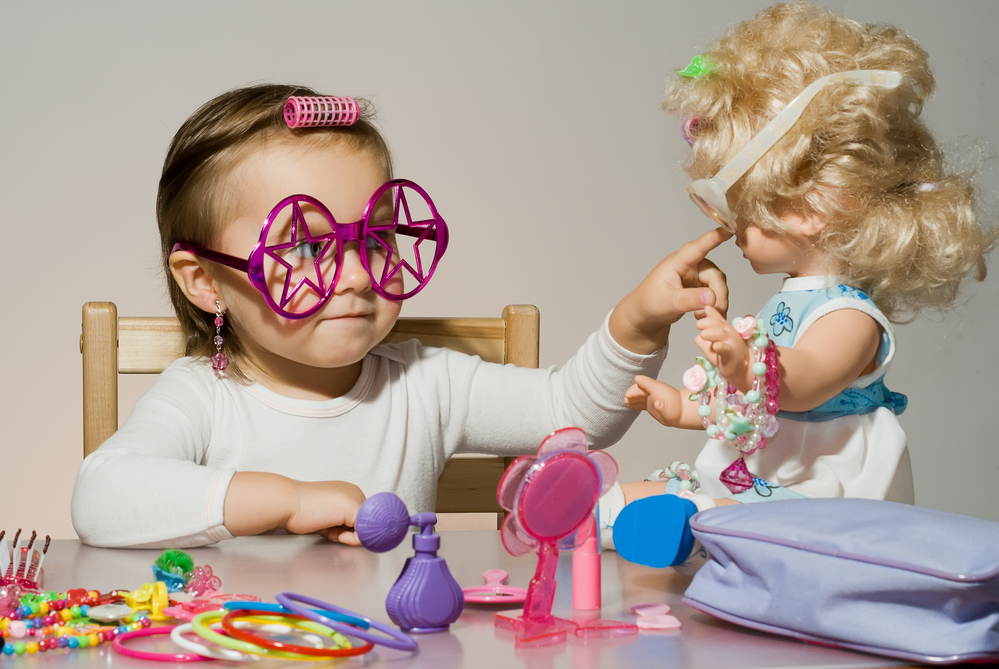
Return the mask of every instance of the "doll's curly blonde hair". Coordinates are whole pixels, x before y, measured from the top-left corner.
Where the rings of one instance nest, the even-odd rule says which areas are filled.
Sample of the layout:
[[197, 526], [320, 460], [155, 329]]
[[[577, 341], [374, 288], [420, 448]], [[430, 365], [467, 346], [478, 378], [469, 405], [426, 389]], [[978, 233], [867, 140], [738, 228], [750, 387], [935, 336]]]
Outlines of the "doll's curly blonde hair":
[[952, 305], [964, 277], [974, 268], [980, 281], [985, 275], [984, 256], [994, 243], [996, 231], [983, 228], [975, 211], [975, 192], [968, 177], [944, 173], [943, 154], [919, 116], [935, 85], [926, 53], [915, 40], [893, 26], [861, 24], [807, 2], [774, 5], [735, 27], [702, 56], [707, 64], [697, 76], [678, 76], [668, 91], [663, 108], [693, 122], [695, 137], [685, 170], [692, 179], [710, 178], [812, 81], [839, 71], [880, 69], [900, 72], [903, 81], [896, 89], [840, 84], [828, 86], [809, 104], [797, 124], [728, 193], [741, 218], [762, 229], [779, 233], [785, 229], [778, 212], [788, 208], [824, 219], [826, 225], [817, 243], [846, 282], [865, 291], [886, 315], [896, 322], [913, 319], [922, 308]]

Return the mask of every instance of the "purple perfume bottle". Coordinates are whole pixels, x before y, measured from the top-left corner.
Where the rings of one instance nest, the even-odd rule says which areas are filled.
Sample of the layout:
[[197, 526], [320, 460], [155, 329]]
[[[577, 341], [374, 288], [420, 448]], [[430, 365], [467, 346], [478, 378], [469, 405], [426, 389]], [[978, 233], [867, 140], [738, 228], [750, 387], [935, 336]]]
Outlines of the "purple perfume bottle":
[[437, 555], [440, 545], [440, 535], [432, 531], [437, 519], [433, 512], [411, 515], [400, 498], [388, 491], [371, 496], [360, 506], [354, 527], [363, 546], [375, 553], [385, 552], [398, 546], [405, 537], [410, 526], [420, 527], [420, 532], [412, 537], [415, 555], [407, 560], [399, 577], [388, 593], [385, 606], [390, 619], [403, 630], [410, 633], [426, 633], [446, 630], [461, 614], [464, 604], [463, 592], [449, 570], [445, 560]]

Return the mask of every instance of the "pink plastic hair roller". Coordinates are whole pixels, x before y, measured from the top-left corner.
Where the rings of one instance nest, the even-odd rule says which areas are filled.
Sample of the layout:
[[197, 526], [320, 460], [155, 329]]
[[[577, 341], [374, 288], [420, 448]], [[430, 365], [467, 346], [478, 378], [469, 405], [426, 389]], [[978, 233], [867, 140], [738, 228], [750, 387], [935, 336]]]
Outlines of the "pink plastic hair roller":
[[353, 124], [358, 120], [359, 114], [357, 102], [352, 97], [324, 96], [293, 96], [288, 98], [284, 107], [283, 116], [289, 128], [323, 127], [328, 126], [348, 126]]

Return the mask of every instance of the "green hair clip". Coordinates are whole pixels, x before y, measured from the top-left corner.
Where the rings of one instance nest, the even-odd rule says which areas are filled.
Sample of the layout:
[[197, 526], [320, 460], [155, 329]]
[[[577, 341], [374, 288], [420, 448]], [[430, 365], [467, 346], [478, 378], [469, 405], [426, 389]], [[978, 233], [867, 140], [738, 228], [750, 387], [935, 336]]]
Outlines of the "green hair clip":
[[687, 66], [677, 74], [685, 77], [698, 78], [715, 73], [718, 67], [713, 63], [704, 55], [695, 55]]

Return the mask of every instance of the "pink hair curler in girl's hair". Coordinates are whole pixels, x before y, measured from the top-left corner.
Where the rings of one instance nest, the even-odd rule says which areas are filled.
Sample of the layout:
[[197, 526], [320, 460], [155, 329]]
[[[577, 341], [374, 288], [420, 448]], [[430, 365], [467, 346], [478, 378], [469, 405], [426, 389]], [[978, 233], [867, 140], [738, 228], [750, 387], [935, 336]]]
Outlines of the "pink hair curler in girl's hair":
[[286, 102], [283, 113], [286, 122], [289, 128], [323, 127], [328, 126], [348, 126], [353, 124], [358, 120], [359, 112], [357, 101], [350, 97], [326, 96], [290, 96]]

